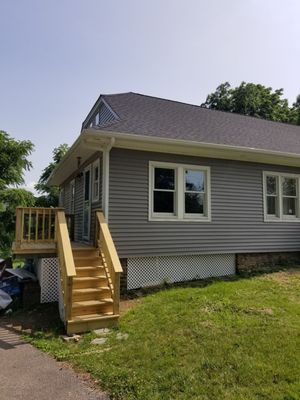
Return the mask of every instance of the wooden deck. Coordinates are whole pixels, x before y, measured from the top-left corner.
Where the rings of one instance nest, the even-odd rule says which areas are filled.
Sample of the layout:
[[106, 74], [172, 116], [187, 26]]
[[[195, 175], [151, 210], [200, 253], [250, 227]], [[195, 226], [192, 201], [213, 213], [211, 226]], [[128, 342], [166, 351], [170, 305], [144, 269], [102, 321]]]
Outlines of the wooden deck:
[[[23, 242], [18, 245], [17, 246], [15, 241], [12, 246], [12, 253], [16, 256], [29, 256], [31, 255], [35, 256], [37, 255], [41, 257], [44, 255], [49, 257], [50, 256], [57, 256], [57, 247], [56, 242]], [[94, 247], [90, 244], [79, 242], [71, 242], [72, 250], [83, 249], [91, 249]]]

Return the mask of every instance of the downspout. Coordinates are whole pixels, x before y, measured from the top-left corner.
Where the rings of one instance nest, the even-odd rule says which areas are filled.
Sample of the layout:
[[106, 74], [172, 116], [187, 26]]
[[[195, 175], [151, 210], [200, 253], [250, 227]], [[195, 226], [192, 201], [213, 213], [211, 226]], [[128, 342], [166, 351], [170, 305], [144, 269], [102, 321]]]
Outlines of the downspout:
[[109, 142], [105, 147], [105, 148], [103, 152], [103, 187], [102, 206], [104, 214], [104, 215], [107, 221], [108, 221], [109, 211], [109, 178], [110, 156], [110, 152], [115, 143], [115, 139], [116, 138], [112, 137]]

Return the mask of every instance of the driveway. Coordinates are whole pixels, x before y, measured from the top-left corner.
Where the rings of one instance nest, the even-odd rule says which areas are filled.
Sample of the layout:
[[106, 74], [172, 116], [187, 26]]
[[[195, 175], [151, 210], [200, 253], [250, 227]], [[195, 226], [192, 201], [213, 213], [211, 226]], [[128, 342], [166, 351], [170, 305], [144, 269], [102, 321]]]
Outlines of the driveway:
[[14, 400], [47, 400], [51, 399], [60, 400], [108, 400], [108, 396], [94, 388], [85, 381], [71, 369], [64, 364], [57, 362], [53, 359], [22, 340], [13, 327], [6, 322], [2, 317], [0, 320], [0, 358], [1, 362], [0, 373], [0, 395], [1, 399]]

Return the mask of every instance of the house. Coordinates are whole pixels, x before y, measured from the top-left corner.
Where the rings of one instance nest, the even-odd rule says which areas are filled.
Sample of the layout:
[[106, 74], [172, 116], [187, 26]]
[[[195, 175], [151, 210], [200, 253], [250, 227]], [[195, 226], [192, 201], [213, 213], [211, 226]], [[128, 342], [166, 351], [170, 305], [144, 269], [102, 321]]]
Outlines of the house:
[[[61, 210], [55, 211], [68, 222], [69, 235], [78, 246], [76, 250], [68, 248], [68, 258], [74, 252], [94, 251], [100, 228], [106, 232], [106, 238], [113, 247], [110, 264], [121, 262], [116, 268], [123, 287], [130, 289], [159, 284], [165, 281], [178, 281], [234, 274], [237, 269], [253, 268], [257, 265], [271, 262], [298, 261], [300, 246], [300, 127], [256, 118], [207, 109], [194, 105], [133, 93], [123, 93], [100, 96], [83, 123], [81, 133], [50, 178], [49, 184], [61, 187]], [[23, 232], [23, 243], [15, 246], [24, 251], [32, 251], [33, 244]], [[24, 213], [19, 225], [29, 220]], [[109, 258], [100, 250], [105, 265]], [[38, 255], [47, 249], [34, 249]], [[61, 238], [58, 234], [56, 246]], [[36, 216], [36, 221], [44, 217]]]

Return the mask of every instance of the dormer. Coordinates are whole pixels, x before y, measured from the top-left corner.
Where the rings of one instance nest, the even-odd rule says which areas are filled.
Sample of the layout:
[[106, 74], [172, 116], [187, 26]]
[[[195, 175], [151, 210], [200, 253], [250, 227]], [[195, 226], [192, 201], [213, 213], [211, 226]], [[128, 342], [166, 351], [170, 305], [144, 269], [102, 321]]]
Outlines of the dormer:
[[102, 126], [107, 124], [117, 119], [119, 119], [117, 115], [111, 108], [107, 103], [101, 95], [100, 97], [95, 104], [87, 116], [85, 120], [82, 125], [83, 129], [96, 127], [97, 126]]

